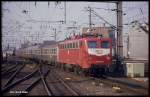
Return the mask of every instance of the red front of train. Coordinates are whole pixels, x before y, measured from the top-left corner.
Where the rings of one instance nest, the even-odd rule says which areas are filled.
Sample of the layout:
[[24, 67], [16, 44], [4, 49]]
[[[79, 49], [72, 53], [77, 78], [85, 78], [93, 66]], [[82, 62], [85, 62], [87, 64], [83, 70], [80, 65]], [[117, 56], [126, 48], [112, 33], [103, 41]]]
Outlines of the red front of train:
[[64, 64], [61, 65], [68, 64], [69, 64], [73, 66], [78, 66], [83, 69], [89, 69], [94, 67], [95, 68], [107, 68], [111, 65], [112, 59], [112, 40], [109, 38], [101, 38], [93, 37], [89, 37], [87, 38], [76, 39], [70, 40], [66, 40], [64, 41], [59, 43], [58, 61], [59, 62]]

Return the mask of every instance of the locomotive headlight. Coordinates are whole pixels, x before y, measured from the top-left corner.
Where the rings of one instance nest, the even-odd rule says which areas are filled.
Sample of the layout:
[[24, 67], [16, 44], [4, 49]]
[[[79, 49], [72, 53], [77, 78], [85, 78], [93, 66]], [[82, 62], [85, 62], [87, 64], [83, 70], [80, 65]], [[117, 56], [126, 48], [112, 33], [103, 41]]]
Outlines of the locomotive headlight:
[[110, 60], [110, 57], [108, 56], [105, 58], [108, 60]]
[[92, 60], [92, 57], [90, 55], [89, 60]]

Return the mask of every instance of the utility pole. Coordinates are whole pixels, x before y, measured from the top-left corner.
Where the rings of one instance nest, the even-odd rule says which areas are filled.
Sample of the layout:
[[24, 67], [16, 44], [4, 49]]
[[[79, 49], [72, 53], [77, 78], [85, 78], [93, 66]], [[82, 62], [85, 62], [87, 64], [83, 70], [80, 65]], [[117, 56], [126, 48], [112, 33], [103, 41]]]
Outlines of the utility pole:
[[64, 1], [64, 11], [65, 21], [65, 25], [66, 23], [66, 1]]
[[122, 34], [122, 22], [123, 18], [122, 13], [122, 3], [123, 2], [119, 1], [115, 4], [117, 4], [117, 57], [118, 55], [123, 58], [123, 47]]
[[89, 26], [90, 30], [92, 26], [91, 19], [91, 10], [92, 12], [91, 7], [87, 7], [89, 8]]
[[116, 65], [116, 68], [113, 70], [117, 72], [115, 73], [118, 73], [120, 75], [124, 75], [125, 71], [125, 69], [123, 63], [123, 43], [122, 36], [123, 38], [122, 29], [122, 21], [123, 19], [122, 12], [123, 14], [122, 9], [122, 3], [123, 2], [119, 1], [116, 3], [117, 7], [117, 11], [116, 9], [117, 13], [117, 46], [116, 44], [117, 48]]

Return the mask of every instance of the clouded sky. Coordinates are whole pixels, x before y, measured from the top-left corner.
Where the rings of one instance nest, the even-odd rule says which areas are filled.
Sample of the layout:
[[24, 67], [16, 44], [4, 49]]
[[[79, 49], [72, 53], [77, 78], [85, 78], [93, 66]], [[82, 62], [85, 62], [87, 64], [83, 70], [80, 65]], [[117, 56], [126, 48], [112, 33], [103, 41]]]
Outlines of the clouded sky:
[[[41, 42], [45, 40], [52, 40], [54, 39], [53, 34], [54, 36], [54, 28], [56, 28], [57, 36], [57, 40], [61, 40], [68, 36], [71, 30], [67, 30], [67, 27], [73, 26], [73, 25], [78, 27], [78, 28], [75, 33], [81, 33], [81, 28], [84, 27], [88, 26], [89, 20], [89, 12], [84, 9], [89, 6], [101, 16], [110, 23], [114, 25], [116, 25], [116, 12], [110, 10], [116, 8], [116, 4], [112, 3], [102, 2], [85, 2], [81, 1], [83, 2], [66, 2], [66, 24], [62, 24], [56, 21], [60, 21], [64, 20], [64, 2], [59, 2], [61, 3], [56, 4], [56, 2], [49, 2], [49, 6], [48, 7], [48, 2], [36, 2], [36, 6], [34, 2], [2, 2], [2, 23], [3, 47], [8, 45], [8, 43], [11, 45], [17, 45], [18, 48], [21, 43], [27, 42], [25, 41], [36, 42]], [[123, 13], [127, 14], [123, 16], [123, 23], [129, 23], [135, 20], [139, 20], [140, 22], [147, 21], [148, 21], [148, 2], [123, 2]], [[93, 24], [94, 22], [95, 26], [100, 26], [105, 22], [98, 18], [99, 17], [94, 17], [94, 15], [92, 15], [92, 22]], [[130, 27], [131, 26], [123, 26], [123, 33], [127, 33]], [[73, 23], [76, 22], [75, 24]]]

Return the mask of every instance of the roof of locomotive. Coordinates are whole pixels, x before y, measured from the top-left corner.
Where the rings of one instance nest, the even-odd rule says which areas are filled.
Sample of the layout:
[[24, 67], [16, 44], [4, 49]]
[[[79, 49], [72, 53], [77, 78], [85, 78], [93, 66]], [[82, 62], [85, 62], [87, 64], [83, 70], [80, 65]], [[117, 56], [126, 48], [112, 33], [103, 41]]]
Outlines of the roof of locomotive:
[[61, 44], [62, 43], [67, 43], [79, 41], [90, 40], [98, 40], [96, 39], [103, 40], [111, 40], [111, 38], [107, 38], [99, 37], [82, 37], [84, 38], [79, 38], [71, 39], [67, 39], [63, 41], [58, 42]]

